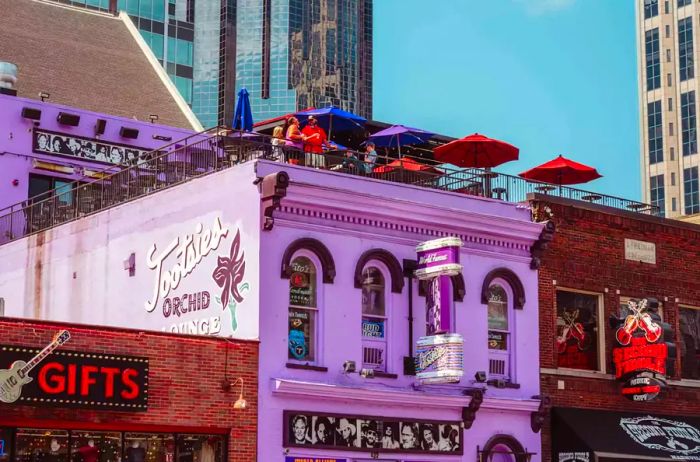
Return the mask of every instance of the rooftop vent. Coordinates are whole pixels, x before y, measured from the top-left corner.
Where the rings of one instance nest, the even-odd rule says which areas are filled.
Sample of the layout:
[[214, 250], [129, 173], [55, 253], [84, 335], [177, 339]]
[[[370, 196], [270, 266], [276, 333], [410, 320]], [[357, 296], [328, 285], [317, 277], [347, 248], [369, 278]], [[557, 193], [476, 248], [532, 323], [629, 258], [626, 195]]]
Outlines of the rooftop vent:
[[5, 62], [0, 62], [0, 94], [8, 94], [16, 96], [17, 93], [14, 87], [17, 81], [17, 66], [11, 63]]

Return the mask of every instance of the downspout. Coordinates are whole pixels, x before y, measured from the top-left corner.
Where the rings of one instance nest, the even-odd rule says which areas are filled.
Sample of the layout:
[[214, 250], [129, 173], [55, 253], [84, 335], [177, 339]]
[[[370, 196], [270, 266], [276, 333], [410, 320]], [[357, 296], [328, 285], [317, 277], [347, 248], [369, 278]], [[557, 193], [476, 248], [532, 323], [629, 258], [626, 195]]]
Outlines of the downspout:
[[413, 354], [413, 348], [414, 344], [413, 335], [413, 286], [414, 272], [418, 262], [415, 260], [403, 259], [403, 267], [404, 277], [408, 278], [408, 356], [404, 358], [404, 375], [415, 375], [415, 364]]

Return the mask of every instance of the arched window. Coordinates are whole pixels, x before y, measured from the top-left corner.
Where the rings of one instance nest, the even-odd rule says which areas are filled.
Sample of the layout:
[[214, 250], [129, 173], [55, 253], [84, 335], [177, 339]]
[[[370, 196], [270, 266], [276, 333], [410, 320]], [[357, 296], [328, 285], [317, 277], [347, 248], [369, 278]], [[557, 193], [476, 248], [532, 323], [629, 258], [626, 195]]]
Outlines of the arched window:
[[316, 361], [318, 334], [318, 296], [317, 292], [318, 282], [316, 265], [308, 256], [297, 256], [292, 261], [290, 266], [288, 340], [288, 358], [293, 361], [312, 363]]
[[387, 305], [386, 280], [382, 271], [377, 266], [367, 266], [362, 273], [362, 343], [363, 367], [383, 372], [387, 372]]
[[510, 379], [510, 353], [512, 349], [511, 322], [509, 299], [508, 294], [502, 285], [497, 283], [490, 286], [488, 292], [488, 338], [489, 360], [489, 376], [493, 378], [502, 379]]

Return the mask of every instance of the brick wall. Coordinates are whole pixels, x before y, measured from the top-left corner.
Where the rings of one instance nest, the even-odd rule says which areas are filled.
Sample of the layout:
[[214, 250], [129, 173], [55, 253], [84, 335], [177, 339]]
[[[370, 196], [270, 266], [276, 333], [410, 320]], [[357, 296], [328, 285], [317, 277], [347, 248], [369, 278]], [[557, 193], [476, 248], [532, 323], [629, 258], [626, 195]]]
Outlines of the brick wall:
[[[250, 462], [256, 460], [258, 343], [250, 341], [231, 341], [224, 339], [183, 336], [116, 329], [108, 329], [41, 322], [9, 320], [4, 319], [0, 321], [0, 344], [42, 347], [49, 343], [54, 334], [61, 329], [69, 329], [72, 338], [63, 348], [71, 350], [149, 357], [149, 404], [147, 412], [119, 412], [0, 404], [0, 425], [14, 425], [20, 422], [51, 421], [73, 422], [88, 427], [133, 430], [136, 426], [141, 431], [157, 431], [164, 428], [185, 427], [205, 432], [209, 429], [213, 433], [222, 432], [229, 433], [229, 462]], [[244, 396], [248, 404], [245, 410], [234, 410], [233, 405], [240, 391], [240, 386], [224, 392], [221, 385], [224, 378], [232, 380], [238, 377], [244, 378]]]
[[[543, 257], [539, 275], [541, 368], [556, 368], [555, 338], [556, 334], [556, 287], [564, 287], [600, 293], [603, 297], [607, 372], [611, 374], [613, 335], [607, 324], [608, 314], [617, 313], [621, 297], [656, 297], [663, 305], [664, 321], [675, 327], [678, 336], [678, 304], [700, 306], [700, 266], [696, 263], [700, 252], [700, 227], [695, 228], [669, 220], [637, 217], [633, 214], [580, 203], [576, 207], [571, 201], [551, 199], [535, 203], [541, 207], [546, 203], [551, 209], [557, 228], [553, 241]], [[542, 374], [541, 393], [552, 397], [552, 406], [588, 408], [670, 414], [696, 415], [700, 413], [700, 388], [670, 386], [657, 401], [646, 403], [633, 403], [620, 395], [620, 384], [614, 380]], [[656, 243], [656, 265], [624, 260], [624, 238]], [[542, 431], [543, 462], [551, 461], [551, 442], [549, 422]], [[563, 381], [564, 389], [558, 390], [558, 381]]]

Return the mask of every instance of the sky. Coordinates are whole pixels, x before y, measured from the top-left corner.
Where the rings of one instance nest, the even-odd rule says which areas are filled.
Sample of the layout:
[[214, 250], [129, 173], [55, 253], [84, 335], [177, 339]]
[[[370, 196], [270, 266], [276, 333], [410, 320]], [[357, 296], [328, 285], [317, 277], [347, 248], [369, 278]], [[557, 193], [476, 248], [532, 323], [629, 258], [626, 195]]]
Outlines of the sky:
[[407, 125], [454, 137], [462, 137], [475, 132], [506, 141], [520, 148], [520, 160], [495, 168], [500, 172], [516, 174], [562, 154], [574, 160], [596, 167], [603, 177], [579, 188], [630, 199], [640, 199], [639, 127], [634, 2], [628, 0], [374, 0], [374, 54], [373, 119]]

